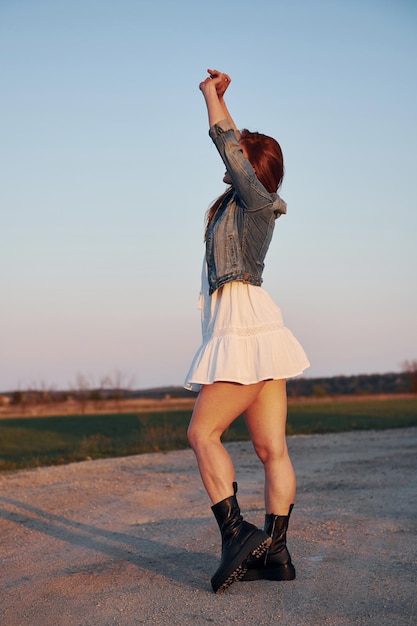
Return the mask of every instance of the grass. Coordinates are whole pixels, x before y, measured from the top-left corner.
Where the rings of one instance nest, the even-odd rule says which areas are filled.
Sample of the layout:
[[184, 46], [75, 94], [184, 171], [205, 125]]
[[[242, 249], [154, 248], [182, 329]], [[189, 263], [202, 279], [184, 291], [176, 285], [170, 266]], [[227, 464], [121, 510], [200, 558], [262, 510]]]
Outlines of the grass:
[[[151, 452], [187, 448], [188, 444], [186, 437], [186, 430], [191, 414], [191, 409], [157, 411], [113, 414], [7, 418], [0, 420], [0, 471], [65, 463], [90, 459], [121, 456]], [[417, 402], [417, 398], [359, 399], [343, 401], [330, 400], [290, 403], [288, 411], [288, 424], [287, 431], [289, 435], [391, 428], [417, 426]], [[224, 434], [224, 441], [247, 440], [248, 434], [244, 420], [240, 416]]]

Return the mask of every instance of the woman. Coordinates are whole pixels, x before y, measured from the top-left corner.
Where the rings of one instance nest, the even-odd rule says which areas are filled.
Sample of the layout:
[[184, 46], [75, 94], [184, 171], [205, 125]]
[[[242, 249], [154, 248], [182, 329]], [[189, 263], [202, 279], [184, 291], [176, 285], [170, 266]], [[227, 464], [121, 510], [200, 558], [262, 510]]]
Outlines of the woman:
[[[290, 580], [296, 576], [286, 545], [286, 533], [295, 495], [296, 479], [286, 445], [286, 379], [301, 373], [309, 364], [303, 349], [283, 323], [280, 311], [261, 286], [264, 259], [270, 243], [276, 218], [286, 212], [286, 204], [276, 193], [283, 179], [283, 159], [279, 144], [272, 138], [245, 130], [239, 133], [225, 103], [224, 94], [231, 81], [229, 76], [216, 70], [208, 70], [209, 76], [199, 86], [205, 99], [209, 120], [209, 133], [226, 167], [224, 181], [230, 186], [209, 210], [205, 235], [206, 253], [203, 268], [201, 301], [203, 342], [193, 361], [184, 386], [199, 392], [188, 431], [189, 442], [196, 456], [203, 483], [212, 502], [212, 509], [222, 534], [222, 556], [220, 565], [211, 581], [214, 592], [225, 590], [233, 581], [261, 579]], [[237, 488], [232, 460], [220, 441], [222, 433], [243, 412], [254, 447], [264, 466], [266, 515], [264, 532], [242, 519], [236, 497]]]

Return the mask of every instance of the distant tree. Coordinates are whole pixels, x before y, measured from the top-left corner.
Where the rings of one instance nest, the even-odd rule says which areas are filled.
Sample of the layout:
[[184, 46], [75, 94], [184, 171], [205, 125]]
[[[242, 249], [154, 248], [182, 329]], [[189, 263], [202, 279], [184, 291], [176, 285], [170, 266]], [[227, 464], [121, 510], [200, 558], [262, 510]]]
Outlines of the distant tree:
[[19, 407], [19, 413], [22, 417], [26, 415], [27, 409], [30, 403], [30, 397], [27, 391], [22, 390], [19, 385], [19, 387], [11, 392], [11, 404], [15, 407]]
[[23, 403], [24, 399], [24, 393], [20, 390], [16, 390], [12, 392], [11, 397], [11, 403], [14, 405], [20, 405]]
[[410, 361], [406, 360], [403, 364], [403, 370], [407, 375], [410, 385], [410, 389], [412, 393], [417, 393], [417, 360]]
[[111, 398], [115, 401], [117, 409], [120, 413], [121, 408], [122, 400], [128, 396], [134, 384], [134, 377], [130, 377], [124, 373], [119, 370], [115, 370], [112, 376], [108, 376], [106, 379], [106, 382], [111, 390]]
[[91, 377], [79, 372], [76, 376], [75, 383], [71, 384], [70, 388], [73, 393], [74, 397], [78, 403], [80, 408], [81, 413], [84, 414], [86, 410], [90, 398], [92, 386], [92, 381]]
[[325, 397], [327, 394], [325, 388], [321, 385], [317, 385], [316, 383], [313, 388], [313, 393], [314, 397], [319, 398]]

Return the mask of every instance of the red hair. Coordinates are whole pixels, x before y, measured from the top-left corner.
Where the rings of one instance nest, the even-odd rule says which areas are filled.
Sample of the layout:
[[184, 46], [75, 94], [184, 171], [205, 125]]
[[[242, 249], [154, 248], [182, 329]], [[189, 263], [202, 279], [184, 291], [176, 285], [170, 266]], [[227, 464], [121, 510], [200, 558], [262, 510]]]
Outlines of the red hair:
[[[282, 182], [284, 174], [284, 166], [282, 150], [278, 142], [273, 138], [263, 134], [243, 129], [241, 133], [239, 142], [247, 155], [248, 159], [255, 171], [257, 177], [268, 192], [273, 193], [277, 191]], [[217, 211], [232, 190], [230, 186], [220, 197], [216, 199], [207, 212], [206, 233], [209, 226]]]
[[240, 143], [246, 153], [251, 164], [255, 171], [258, 178], [268, 192], [273, 193], [277, 191], [282, 182], [284, 174], [284, 167], [282, 150], [278, 142], [271, 137], [257, 132], [251, 132], [246, 129], [241, 131]]

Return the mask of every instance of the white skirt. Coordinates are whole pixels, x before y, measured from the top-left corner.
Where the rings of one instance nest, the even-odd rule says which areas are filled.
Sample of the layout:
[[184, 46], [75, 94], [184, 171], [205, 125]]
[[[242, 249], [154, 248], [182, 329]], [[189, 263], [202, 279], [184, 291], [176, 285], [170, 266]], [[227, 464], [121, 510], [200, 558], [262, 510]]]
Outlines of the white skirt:
[[201, 311], [202, 335], [203, 341], [194, 358], [184, 383], [186, 389], [197, 392], [204, 385], [219, 381], [233, 382], [247, 385], [270, 379], [287, 379], [301, 374], [310, 364], [303, 349], [290, 330], [284, 326], [281, 311], [263, 288], [239, 281], [230, 282], [217, 289], [210, 297], [207, 275], [206, 263], [203, 263], [202, 286], [199, 303]]

